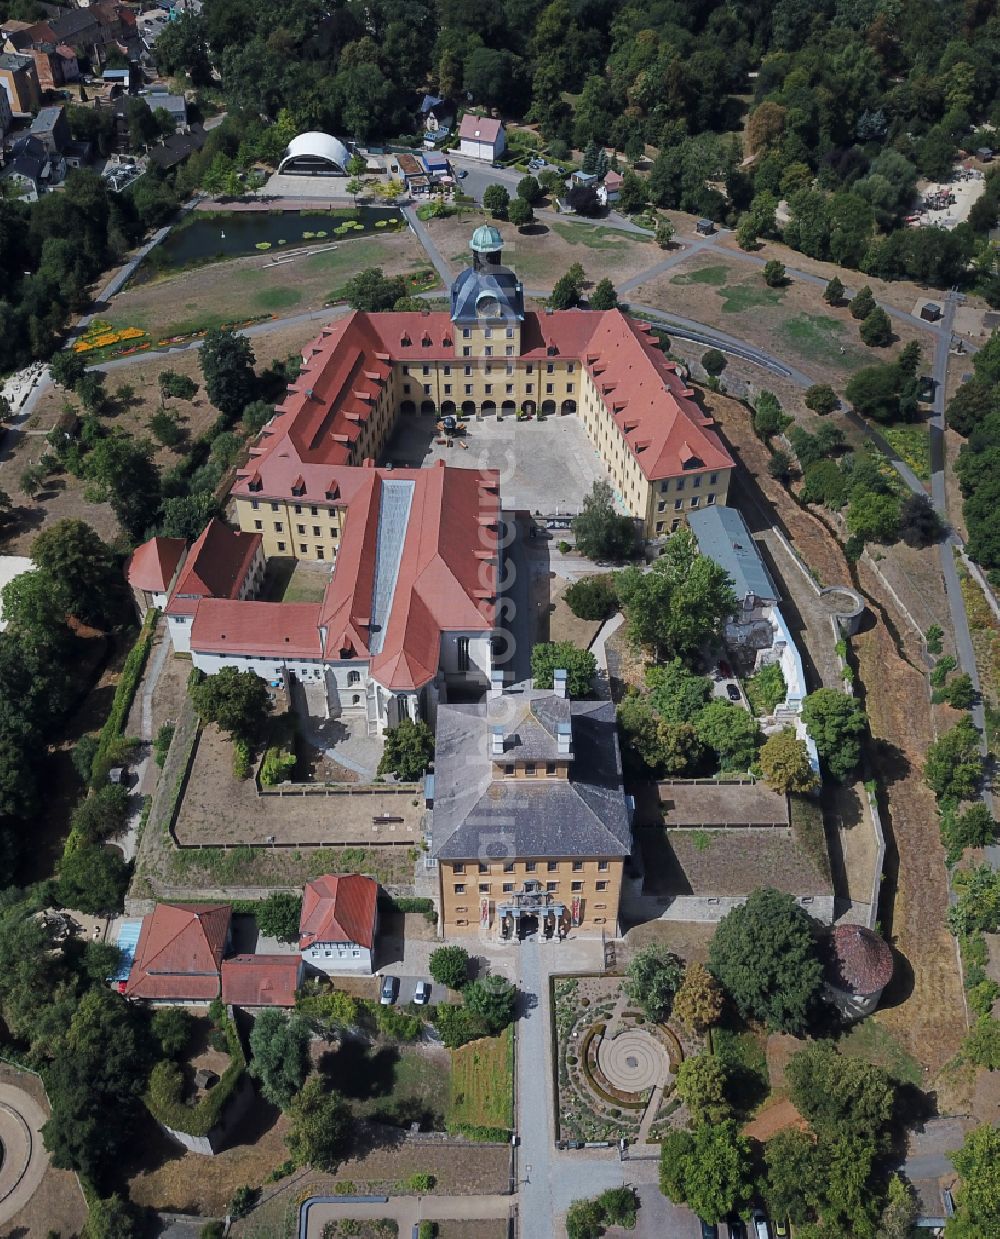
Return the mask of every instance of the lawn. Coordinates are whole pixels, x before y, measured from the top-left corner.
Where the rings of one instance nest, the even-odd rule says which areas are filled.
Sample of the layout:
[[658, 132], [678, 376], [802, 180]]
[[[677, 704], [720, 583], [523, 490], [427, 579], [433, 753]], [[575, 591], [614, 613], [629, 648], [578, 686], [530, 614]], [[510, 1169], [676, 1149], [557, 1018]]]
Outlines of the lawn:
[[312, 603], [322, 601], [331, 574], [329, 565], [297, 560], [286, 557], [274, 557], [268, 561], [263, 594], [266, 601], [293, 603]]
[[806, 360], [816, 360], [835, 365], [846, 371], [852, 371], [862, 364], [877, 359], [850, 343], [844, 343], [845, 324], [839, 320], [822, 314], [805, 313], [786, 320], [779, 325], [779, 334], [786, 345]]
[[628, 249], [634, 242], [619, 230], [603, 226], [574, 223], [553, 222], [551, 227], [556, 234], [571, 245], [581, 244], [591, 249], [600, 250], [620, 251]]
[[850, 1057], [857, 1058], [883, 1068], [895, 1081], [923, 1088], [924, 1078], [921, 1066], [883, 1025], [871, 1017], [855, 1025], [839, 1044], [840, 1051]]
[[448, 1129], [464, 1126], [510, 1129], [513, 1124], [513, 1029], [509, 1027], [499, 1037], [478, 1039], [452, 1052], [451, 1092], [447, 1118]]
[[760, 307], [781, 305], [785, 291], [780, 288], [772, 288], [762, 283], [753, 283], [749, 282], [723, 286], [717, 290], [723, 301], [722, 309], [724, 313], [737, 314]]
[[897, 423], [890, 426], [879, 427], [880, 432], [888, 442], [901, 460], [909, 466], [920, 480], [930, 481], [929, 438], [926, 424], [921, 422], [916, 423]]
[[721, 287], [725, 285], [730, 274], [730, 267], [721, 264], [701, 267], [688, 272], [683, 272], [672, 277], [669, 283], [679, 286], [698, 284]]

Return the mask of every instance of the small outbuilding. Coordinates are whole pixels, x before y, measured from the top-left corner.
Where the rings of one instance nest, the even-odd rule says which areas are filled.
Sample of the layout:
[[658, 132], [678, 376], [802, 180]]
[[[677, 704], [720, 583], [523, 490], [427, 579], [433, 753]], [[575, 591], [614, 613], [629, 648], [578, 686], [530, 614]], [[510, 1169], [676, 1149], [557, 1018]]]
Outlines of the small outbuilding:
[[845, 1018], [852, 1020], [862, 1018], [875, 1010], [885, 987], [893, 977], [894, 965], [891, 948], [875, 931], [858, 924], [839, 924], [832, 929], [829, 940], [829, 955], [825, 984], [826, 994]]
[[927, 302], [920, 308], [920, 318], [925, 321], [932, 322], [937, 322], [942, 318], [943, 312], [940, 304], [932, 302]]
[[278, 172], [302, 175], [345, 175], [350, 154], [344, 143], [334, 136], [319, 131], [309, 131], [295, 137], [289, 144], [279, 165]]
[[223, 961], [221, 967], [222, 1000], [224, 1004], [254, 1009], [272, 1006], [293, 1008], [304, 965], [299, 954], [239, 954]]
[[709, 236], [715, 234], [715, 225], [713, 221], [704, 217], [698, 221], [696, 225], [696, 231], [698, 235], [705, 236]]
[[992, 148], [986, 147], [979, 147], [975, 153], [977, 159], [984, 163], [990, 163], [993, 159], [993, 152]]

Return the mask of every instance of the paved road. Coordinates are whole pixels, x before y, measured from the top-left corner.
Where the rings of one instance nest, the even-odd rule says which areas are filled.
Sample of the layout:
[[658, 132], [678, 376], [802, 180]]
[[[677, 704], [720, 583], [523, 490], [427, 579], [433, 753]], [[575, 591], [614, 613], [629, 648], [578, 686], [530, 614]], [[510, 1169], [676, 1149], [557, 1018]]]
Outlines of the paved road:
[[[454, 274], [448, 262], [430, 236], [429, 232], [417, 215], [416, 207], [412, 204], [403, 208], [403, 214], [417, 238], [435, 267], [447, 290], [454, 278]], [[435, 295], [440, 296], [440, 290], [435, 290]]]

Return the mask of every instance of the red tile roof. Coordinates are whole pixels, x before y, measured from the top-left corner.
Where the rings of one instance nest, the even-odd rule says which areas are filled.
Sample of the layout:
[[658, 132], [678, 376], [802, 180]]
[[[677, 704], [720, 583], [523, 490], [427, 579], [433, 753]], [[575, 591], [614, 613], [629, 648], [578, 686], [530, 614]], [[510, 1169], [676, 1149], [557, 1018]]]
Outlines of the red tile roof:
[[325, 875], [307, 883], [304, 888], [300, 927], [300, 948], [304, 949], [316, 942], [353, 942], [370, 949], [374, 944], [377, 897], [377, 883], [370, 878], [360, 875]]
[[222, 599], [205, 599], [198, 604], [191, 630], [191, 649], [200, 653], [239, 654], [254, 654], [264, 657], [297, 657], [319, 659], [323, 652], [319, 628], [321, 607], [318, 603], [280, 603]]
[[261, 534], [235, 531], [218, 519], [213, 518], [191, 549], [166, 609], [168, 615], [194, 614], [201, 598], [237, 598], [261, 542]]
[[278, 1006], [293, 1007], [302, 965], [301, 955], [240, 954], [224, 960], [221, 967], [222, 1000], [225, 1004], [244, 1007]]
[[168, 589], [178, 565], [186, 550], [186, 541], [178, 538], [154, 537], [135, 549], [127, 563], [127, 577], [129, 585], [136, 589], [152, 592], [163, 592]]
[[495, 143], [502, 126], [501, 120], [478, 116], [467, 112], [462, 119], [459, 130], [459, 137], [484, 142]]
[[833, 928], [830, 937], [832, 949], [828, 972], [829, 981], [836, 988], [851, 994], [866, 997], [881, 991], [891, 979], [894, 969], [892, 950], [876, 932], [864, 926], [853, 924], [841, 924]]
[[231, 905], [205, 904], [184, 905], [161, 903], [143, 921], [132, 967], [124, 989], [125, 996], [136, 998], [185, 1001], [212, 1000], [220, 993], [220, 967], [228, 935], [231, 917]]

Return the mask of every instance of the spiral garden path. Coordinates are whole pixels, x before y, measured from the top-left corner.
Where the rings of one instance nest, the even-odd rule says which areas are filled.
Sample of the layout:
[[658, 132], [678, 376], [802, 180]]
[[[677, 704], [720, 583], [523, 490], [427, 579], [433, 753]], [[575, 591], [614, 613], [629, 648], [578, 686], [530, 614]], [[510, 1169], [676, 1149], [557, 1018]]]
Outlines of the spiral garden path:
[[27, 1203], [40, 1185], [49, 1161], [40, 1133], [47, 1117], [39, 1104], [25, 1091], [12, 1084], [0, 1082], [0, 1140], [3, 1158], [0, 1168], [0, 1227], [16, 1215]]
[[638, 1094], [645, 1090], [665, 1085], [669, 1076], [669, 1057], [663, 1046], [644, 1028], [625, 1028], [611, 1040], [603, 1039], [598, 1050], [598, 1063], [604, 1074], [613, 1086], [625, 1092]]

